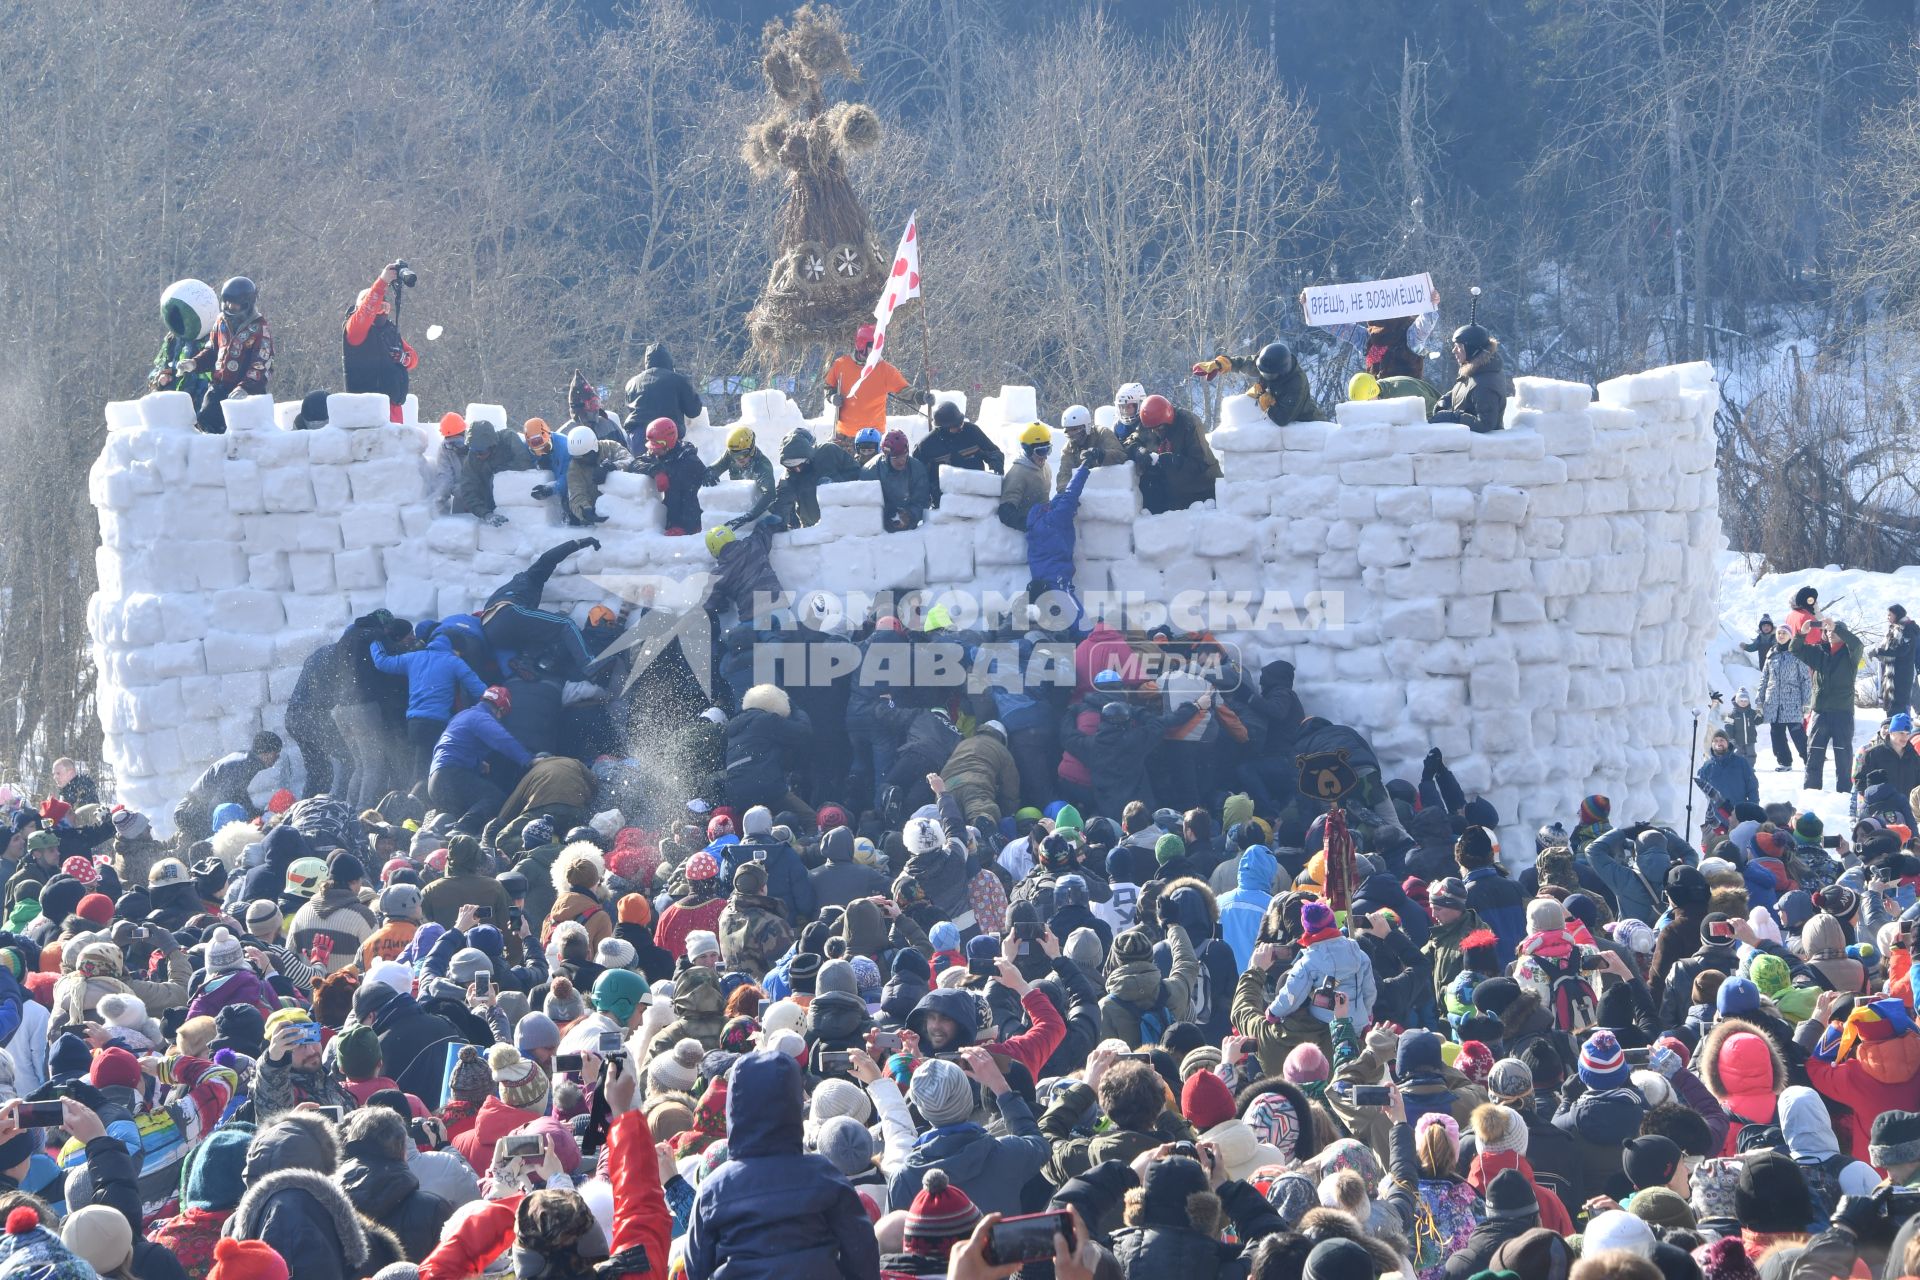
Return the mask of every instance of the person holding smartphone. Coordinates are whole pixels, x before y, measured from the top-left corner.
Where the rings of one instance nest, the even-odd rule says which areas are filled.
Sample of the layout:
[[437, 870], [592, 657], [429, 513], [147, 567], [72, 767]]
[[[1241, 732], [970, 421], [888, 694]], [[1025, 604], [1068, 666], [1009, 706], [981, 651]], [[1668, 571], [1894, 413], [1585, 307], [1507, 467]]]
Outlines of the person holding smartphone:
[[266, 1021], [267, 1047], [257, 1066], [252, 1092], [256, 1116], [261, 1124], [304, 1103], [341, 1107], [349, 1112], [359, 1104], [336, 1067], [325, 1059], [322, 1050], [322, 1026], [303, 1009], [282, 1009]]

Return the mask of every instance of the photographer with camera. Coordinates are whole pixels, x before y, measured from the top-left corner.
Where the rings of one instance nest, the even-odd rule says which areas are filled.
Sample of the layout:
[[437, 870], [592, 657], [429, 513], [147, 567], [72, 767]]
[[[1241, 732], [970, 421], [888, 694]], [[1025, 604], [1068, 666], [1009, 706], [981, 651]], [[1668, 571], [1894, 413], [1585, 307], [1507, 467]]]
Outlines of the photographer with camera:
[[418, 363], [418, 354], [401, 338], [398, 326], [400, 290], [417, 285], [417, 275], [403, 259], [390, 263], [370, 287], [360, 292], [343, 326], [343, 357], [347, 393], [378, 393], [388, 396], [391, 422], [401, 423], [404, 403], [409, 392], [409, 373]]

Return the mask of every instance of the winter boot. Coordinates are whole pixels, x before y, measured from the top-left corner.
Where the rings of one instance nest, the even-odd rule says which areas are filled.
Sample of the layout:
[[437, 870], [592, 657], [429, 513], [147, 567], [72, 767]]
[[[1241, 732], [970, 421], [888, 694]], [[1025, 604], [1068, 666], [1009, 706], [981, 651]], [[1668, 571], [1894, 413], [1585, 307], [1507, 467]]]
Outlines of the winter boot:
[[1811, 790], [1821, 790], [1824, 772], [1825, 748], [1810, 748], [1806, 754], [1806, 769], [1803, 781], [1803, 788]]

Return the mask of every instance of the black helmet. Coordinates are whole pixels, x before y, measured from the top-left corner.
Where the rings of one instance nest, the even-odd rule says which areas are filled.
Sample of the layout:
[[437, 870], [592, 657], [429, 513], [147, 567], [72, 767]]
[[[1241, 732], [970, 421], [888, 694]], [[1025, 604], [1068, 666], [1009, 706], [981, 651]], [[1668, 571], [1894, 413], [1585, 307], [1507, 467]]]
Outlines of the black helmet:
[[1492, 345], [1492, 335], [1486, 328], [1475, 323], [1460, 327], [1452, 334], [1452, 342], [1461, 346], [1469, 357], [1476, 356]]
[[1294, 357], [1287, 345], [1280, 342], [1273, 342], [1262, 348], [1255, 360], [1256, 368], [1262, 379], [1272, 382], [1286, 377], [1294, 371], [1296, 364]]
[[252, 310], [257, 298], [257, 287], [251, 279], [243, 276], [237, 276], [227, 280], [221, 288], [219, 296], [222, 303], [233, 303], [247, 311]]

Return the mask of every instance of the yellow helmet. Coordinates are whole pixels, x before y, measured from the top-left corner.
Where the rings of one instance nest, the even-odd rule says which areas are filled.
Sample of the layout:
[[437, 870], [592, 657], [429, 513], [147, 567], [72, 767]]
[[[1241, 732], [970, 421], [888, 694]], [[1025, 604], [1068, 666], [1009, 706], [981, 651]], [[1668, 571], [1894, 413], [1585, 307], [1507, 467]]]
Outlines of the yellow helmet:
[[1353, 375], [1348, 384], [1348, 398], [1352, 401], [1370, 401], [1379, 398], [1380, 388], [1377, 378], [1371, 373], [1363, 371]]
[[704, 536], [705, 543], [710, 555], [717, 558], [724, 547], [733, 543], [737, 539], [734, 530], [726, 525], [722, 524], [706, 532]]
[[740, 426], [733, 429], [726, 438], [726, 447], [729, 452], [744, 452], [754, 449], [756, 441], [754, 433], [751, 428]]
[[1024, 447], [1029, 447], [1037, 445], [1050, 445], [1052, 441], [1051, 430], [1044, 424], [1035, 421], [1022, 430], [1019, 437], [1019, 443]]

